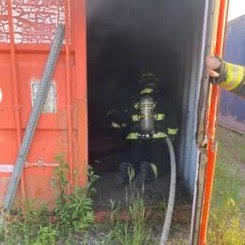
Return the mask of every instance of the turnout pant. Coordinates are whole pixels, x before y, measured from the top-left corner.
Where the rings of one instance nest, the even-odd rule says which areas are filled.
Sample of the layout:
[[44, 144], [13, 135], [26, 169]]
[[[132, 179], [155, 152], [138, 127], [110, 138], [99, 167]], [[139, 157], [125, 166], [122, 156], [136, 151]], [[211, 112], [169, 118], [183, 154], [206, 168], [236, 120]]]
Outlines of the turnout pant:
[[165, 143], [165, 139], [160, 139], [156, 140], [136, 140], [126, 141], [125, 144], [124, 148], [121, 154], [121, 162], [127, 162], [131, 164], [134, 168], [136, 172], [136, 174], [139, 170], [140, 162], [145, 161], [149, 163], [152, 163], [156, 165], [158, 169], [158, 175], [163, 175], [170, 171], [170, 159], [167, 144]]

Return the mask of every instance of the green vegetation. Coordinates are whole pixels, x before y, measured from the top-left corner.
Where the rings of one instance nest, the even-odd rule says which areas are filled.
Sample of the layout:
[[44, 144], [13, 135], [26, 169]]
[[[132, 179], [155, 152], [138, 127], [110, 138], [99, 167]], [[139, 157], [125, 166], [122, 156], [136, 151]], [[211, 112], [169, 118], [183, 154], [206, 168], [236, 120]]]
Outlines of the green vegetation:
[[[55, 172], [54, 188], [58, 191], [57, 195], [56, 204], [53, 211], [49, 213], [46, 206], [39, 209], [35, 208], [35, 202], [26, 202], [24, 210], [14, 210], [6, 217], [4, 226], [0, 233], [0, 243], [12, 245], [18, 244], [31, 245], [51, 245], [60, 243], [63, 244], [94, 244], [109, 245], [113, 244], [124, 245], [132, 245], [157, 244], [160, 238], [158, 237], [154, 242], [154, 236], [152, 232], [152, 224], [151, 209], [146, 208], [143, 196], [145, 192], [134, 188], [132, 183], [126, 195], [126, 207], [121, 208], [120, 204], [111, 200], [111, 215], [106, 223], [102, 225], [95, 223], [92, 196], [95, 192], [92, 185], [98, 178], [94, 173], [92, 169], [89, 169], [89, 182], [86, 188], [82, 189], [77, 187], [71, 192], [71, 187], [67, 178], [69, 171], [69, 167], [60, 155], [56, 160], [60, 163]], [[164, 211], [165, 207], [165, 203], [160, 203], [153, 207], [155, 210]], [[101, 228], [103, 231], [100, 237], [96, 237]], [[162, 219], [158, 225], [162, 226]]]
[[37, 211], [34, 207], [34, 202], [27, 202], [25, 206], [25, 210], [21, 211], [17, 211], [13, 213], [15, 215], [9, 215], [5, 219], [5, 224], [4, 228], [0, 231], [0, 240], [6, 244], [16, 244], [20, 243], [25, 244], [30, 244], [40, 238], [41, 233], [38, 232], [44, 227], [52, 228], [49, 225], [49, 220], [45, 206]]
[[58, 221], [56, 225], [59, 231], [61, 231], [64, 236], [70, 233], [74, 233], [84, 232], [94, 224], [93, 201], [91, 195], [94, 191], [90, 183], [96, 181], [97, 177], [90, 168], [89, 171], [90, 182], [86, 189], [75, 187], [71, 195], [69, 192], [69, 183], [66, 177], [69, 172], [69, 167], [64, 161], [62, 157], [57, 158], [60, 164], [56, 171], [56, 176], [57, 176], [55, 184], [56, 187], [59, 191], [59, 193], [54, 211], [56, 217]]
[[74, 237], [78, 234], [82, 236], [88, 229], [94, 225], [93, 202], [91, 196], [94, 192], [91, 184], [98, 178], [90, 168], [89, 171], [89, 177], [90, 181], [87, 187], [83, 189], [76, 187], [71, 193], [69, 183], [67, 179], [69, 170], [68, 166], [63, 159], [63, 157], [57, 157], [60, 166], [56, 168], [56, 173], [55, 188], [58, 192], [58, 196], [56, 201], [56, 205], [52, 213], [48, 212], [46, 206], [40, 209], [36, 209], [34, 203], [29, 202], [25, 204], [25, 209], [21, 211], [14, 211], [6, 217], [4, 226], [0, 232], [0, 242], [4, 242], [4, 244], [23, 244], [27, 245], [31, 244], [38, 245], [48, 245], [55, 244], [59, 241], [65, 243], [68, 238]]
[[[95, 192], [92, 185], [98, 177], [94, 173], [92, 169], [89, 169], [89, 184], [83, 189], [76, 187], [71, 192], [71, 187], [67, 178], [69, 171], [68, 166], [61, 156], [57, 158], [59, 165], [55, 173], [56, 179], [54, 183], [54, 188], [58, 191], [57, 195], [56, 204], [53, 212], [49, 212], [45, 206], [39, 209], [35, 209], [35, 202], [27, 202], [23, 211], [15, 210], [5, 218], [5, 226], [0, 232], [0, 243], [12, 245], [16, 244], [33, 245], [73, 244], [130, 245], [158, 244], [163, 221], [162, 218], [157, 220], [152, 216], [152, 212], [158, 211], [163, 214], [167, 206], [164, 201], [157, 203], [150, 207], [146, 207], [144, 199], [144, 189], [140, 190], [136, 190], [131, 184], [126, 194], [126, 206], [121, 207], [120, 203], [111, 200], [111, 215], [104, 224], [96, 224], [94, 217], [92, 196]], [[245, 140], [244, 136], [219, 128], [218, 130], [219, 150], [216, 169], [208, 236], [208, 244], [221, 245], [245, 245], [245, 225], [242, 218], [242, 213], [244, 216], [245, 200], [245, 182], [244, 178], [245, 168]], [[172, 228], [172, 234], [169, 244], [188, 244], [188, 231], [184, 228], [189, 225], [180, 226], [180, 223], [173, 223]]]
[[223, 245], [223, 244], [232, 245], [240, 245], [245, 244], [245, 231], [241, 224], [242, 211], [245, 203], [244, 201], [244, 197], [241, 193], [245, 186], [245, 180], [243, 175], [245, 172], [241, 171], [245, 168], [245, 140], [244, 136], [228, 131], [222, 128], [218, 128], [218, 134], [219, 148], [216, 169], [213, 193], [209, 225], [208, 244]]
[[[143, 195], [144, 191], [138, 191], [131, 186], [130, 195], [126, 194], [126, 208], [122, 211], [119, 204], [117, 206], [112, 200], [111, 203], [112, 214], [109, 220], [113, 221], [112, 229], [106, 237], [103, 243], [105, 245], [110, 244], [131, 245], [135, 245], [154, 244], [153, 240], [151, 242], [152, 236], [151, 222], [150, 215], [151, 211], [146, 208], [144, 201]], [[117, 218], [120, 212], [123, 213], [124, 221]]]

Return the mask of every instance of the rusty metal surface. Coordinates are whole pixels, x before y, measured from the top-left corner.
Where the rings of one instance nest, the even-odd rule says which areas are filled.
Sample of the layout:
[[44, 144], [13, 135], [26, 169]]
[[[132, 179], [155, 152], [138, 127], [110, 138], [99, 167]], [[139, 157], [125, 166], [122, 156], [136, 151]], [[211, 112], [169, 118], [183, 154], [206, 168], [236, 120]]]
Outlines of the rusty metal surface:
[[[217, 117], [218, 109], [220, 94], [220, 89], [217, 85], [215, 86], [211, 86], [210, 95], [210, 105], [207, 116], [207, 126], [206, 130], [207, 140], [207, 162], [205, 172], [205, 177], [204, 194], [201, 198], [202, 198], [202, 209], [201, 218], [199, 222], [197, 220], [197, 224], [200, 223], [199, 230], [199, 238], [198, 245], [206, 245], [206, 238], [208, 225], [208, 221], [210, 208], [214, 175], [216, 159], [217, 149], [217, 144], [215, 140], [215, 135], [217, 123]], [[223, 53], [224, 34], [226, 26], [228, 5], [228, 0], [220, 0], [219, 2], [218, 23], [216, 33], [216, 43], [214, 48], [214, 52], [217, 56], [222, 57]]]
[[[14, 163], [34, 97], [36, 88], [33, 82], [39, 80], [46, 60], [53, 34], [58, 22], [66, 22], [66, 41], [63, 47], [54, 77], [55, 87], [46, 102], [28, 158], [29, 166], [24, 168], [24, 172], [20, 187], [17, 194], [19, 203], [27, 198], [32, 199], [37, 199], [37, 204], [46, 203], [51, 207], [55, 197], [51, 181], [54, 174], [54, 169], [58, 163], [54, 161], [55, 156], [65, 153], [64, 159], [70, 166], [71, 170], [77, 169], [77, 184], [84, 185], [87, 180], [87, 117], [86, 94], [86, 23], [85, 0], [37, 0], [5, 0], [0, 2], [0, 71], [1, 75], [0, 88], [0, 193], [0, 204], [4, 196], [7, 184], [13, 170]], [[72, 144], [80, 146], [72, 148]], [[39, 164], [41, 160], [46, 164]]]
[[[54, 35], [55, 29], [58, 23], [64, 23], [65, 14], [64, 13], [64, 0], [41, 0], [37, 1], [31, 0], [28, 1], [24, 0], [13, 0], [12, 3], [12, 7], [14, 30], [15, 36], [14, 34], [15, 43], [36, 43], [50, 43]], [[6, 43], [10, 42], [8, 21], [7, 20], [8, 11], [7, 0], [1, 0], [0, 5], [0, 42]]]

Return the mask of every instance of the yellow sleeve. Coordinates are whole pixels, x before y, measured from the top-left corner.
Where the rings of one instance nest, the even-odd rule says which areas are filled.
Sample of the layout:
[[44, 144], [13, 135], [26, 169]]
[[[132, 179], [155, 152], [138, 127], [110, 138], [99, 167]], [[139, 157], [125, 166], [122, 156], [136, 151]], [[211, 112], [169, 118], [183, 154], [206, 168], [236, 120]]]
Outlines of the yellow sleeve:
[[230, 91], [236, 90], [238, 87], [243, 86], [245, 79], [245, 67], [237, 65], [235, 65], [230, 63], [224, 62], [224, 66], [225, 77], [224, 75], [225, 80], [220, 82], [219, 85], [224, 89]]

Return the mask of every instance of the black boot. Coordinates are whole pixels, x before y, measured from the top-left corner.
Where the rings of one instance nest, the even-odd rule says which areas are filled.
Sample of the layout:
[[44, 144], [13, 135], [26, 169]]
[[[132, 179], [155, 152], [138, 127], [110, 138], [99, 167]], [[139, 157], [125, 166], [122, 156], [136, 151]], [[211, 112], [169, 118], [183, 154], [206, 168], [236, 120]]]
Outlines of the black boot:
[[119, 174], [117, 178], [117, 184], [118, 186], [122, 186], [127, 183], [128, 183], [134, 179], [135, 177], [135, 170], [131, 164], [127, 162], [122, 162], [119, 166]]
[[140, 163], [140, 165], [139, 172], [136, 177], [136, 184], [137, 186], [141, 186], [145, 183], [150, 182], [156, 179], [157, 179], [158, 175], [157, 166], [155, 164], [149, 163], [145, 161], [144, 161]]

